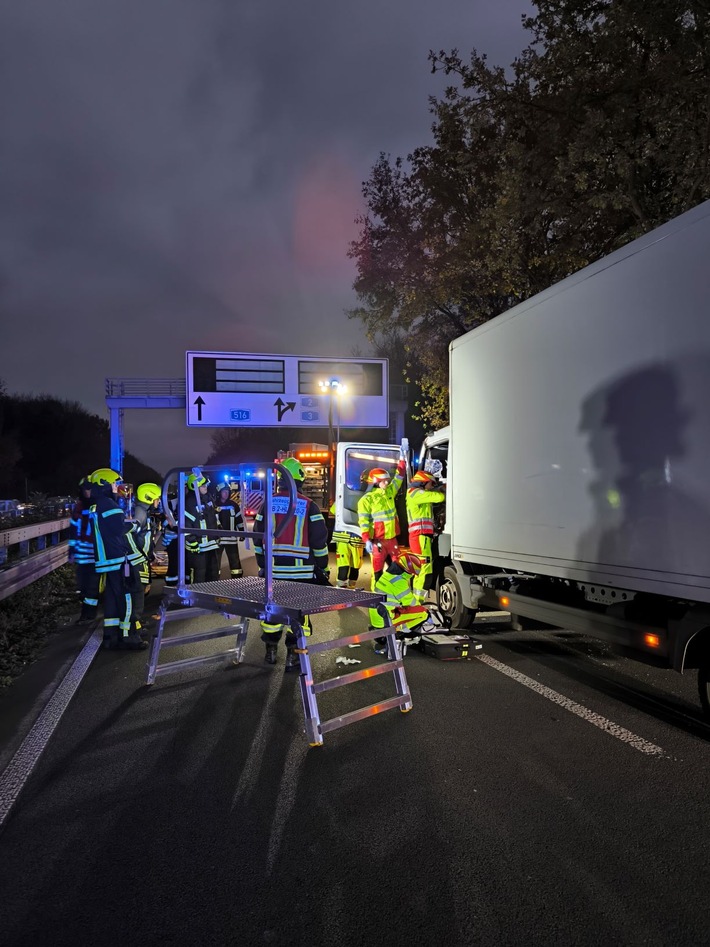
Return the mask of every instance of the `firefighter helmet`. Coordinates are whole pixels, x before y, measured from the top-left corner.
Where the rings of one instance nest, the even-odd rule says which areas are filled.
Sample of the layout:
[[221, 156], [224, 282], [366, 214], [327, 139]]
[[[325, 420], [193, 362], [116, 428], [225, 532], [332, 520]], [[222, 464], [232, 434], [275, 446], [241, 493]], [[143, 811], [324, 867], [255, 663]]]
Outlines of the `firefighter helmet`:
[[301, 463], [296, 458], [288, 457], [281, 462], [282, 466], [290, 473], [294, 481], [303, 482], [306, 477], [305, 471]]
[[391, 475], [384, 468], [374, 468], [369, 471], [368, 480], [369, 483], [377, 483], [383, 480], [391, 480]]
[[432, 483], [436, 481], [436, 478], [430, 473], [424, 470], [420, 470], [412, 477], [411, 482], [412, 484], [416, 483], [420, 483], [424, 484], [428, 483]]
[[198, 476], [197, 474], [191, 473], [187, 479], [187, 486], [188, 490], [194, 490], [195, 486], [200, 487], [209, 485], [210, 482], [208, 478], [202, 474]]
[[98, 468], [89, 475], [88, 479], [91, 483], [98, 484], [106, 483], [107, 484], [112, 484], [122, 482], [122, 476], [111, 468]]
[[139, 485], [136, 491], [136, 496], [138, 501], [147, 505], [151, 505], [156, 500], [160, 499], [162, 491], [158, 485], [154, 483], [146, 483]]
[[401, 550], [399, 555], [396, 557], [396, 561], [405, 572], [414, 575], [418, 572], [422, 562], [422, 558], [413, 552], [406, 550]]
[[231, 488], [228, 482], [223, 482], [217, 486], [217, 495], [221, 494], [225, 490], [229, 492], [231, 497]]

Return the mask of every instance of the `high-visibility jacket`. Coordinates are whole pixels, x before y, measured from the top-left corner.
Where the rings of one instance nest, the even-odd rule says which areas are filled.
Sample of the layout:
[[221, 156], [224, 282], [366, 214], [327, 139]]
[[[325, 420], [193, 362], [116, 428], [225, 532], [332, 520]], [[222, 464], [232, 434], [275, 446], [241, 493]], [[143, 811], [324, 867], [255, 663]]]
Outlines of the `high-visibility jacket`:
[[200, 530], [212, 529], [216, 530], [220, 528], [212, 501], [205, 496], [199, 506], [193, 491], [189, 491], [186, 496], [184, 513], [185, 521], [185, 527], [195, 531], [185, 534], [185, 546], [187, 551], [200, 554], [219, 550], [218, 538], [201, 534]]
[[[327, 572], [329, 564], [328, 555], [328, 531], [323, 515], [315, 502], [297, 493], [295, 507], [295, 515], [272, 545], [273, 578], [297, 581], [314, 581], [317, 571]], [[279, 493], [272, 498], [272, 523], [265, 527], [273, 532], [283, 520], [288, 508], [288, 495]], [[255, 558], [260, 569], [264, 568], [265, 562], [263, 541], [261, 537], [254, 537]], [[255, 516], [254, 532], [264, 532], [264, 510]]]
[[131, 527], [125, 521], [125, 514], [114, 498], [110, 485], [92, 484], [91, 493], [91, 509], [96, 573], [114, 572], [121, 569], [130, 553], [126, 536]]
[[404, 460], [399, 462], [397, 471], [388, 486], [383, 489], [374, 485], [358, 502], [358, 524], [361, 530], [363, 542], [394, 539], [400, 530], [395, 505], [395, 497], [404, 478], [405, 468]]
[[[374, 591], [387, 596], [383, 604], [389, 615], [391, 624], [398, 624], [397, 618], [394, 613], [396, 609], [409, 609], [417, 614], [418, 621], [423, 621], [427, 616], [426, 610], [422, 608], [412, 592], [410, 576], [396, 566], [385, 570], [375, 584]], [[369, 608], [370, 623], [373, 628], [381, 628], [385, 626], [384, 618], [377, 609]]]
[[414, 485], [407, 490], [406, 501], [406, 508], [410, 535], [423, 535], [434, 536], [433, 505], [445, 501], [446, 496], [443, 491], [432, 490], [426, 489], [418, 485]]

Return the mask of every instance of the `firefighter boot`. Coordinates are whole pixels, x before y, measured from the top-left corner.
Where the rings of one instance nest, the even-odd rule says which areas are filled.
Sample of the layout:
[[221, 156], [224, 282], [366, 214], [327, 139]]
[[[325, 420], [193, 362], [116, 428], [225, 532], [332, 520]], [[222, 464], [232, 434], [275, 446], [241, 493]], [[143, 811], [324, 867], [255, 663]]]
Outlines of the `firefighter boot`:
[[300, 658], [293, 648], [287, 648], [287, 655], [285, 665], [285, 672], [296, 670], [300, 671]]
[[148, 648], [148, 642], [142, 639], [138, 630], [132, 628], [120, 641], [120, 645], [125, 649], [135, 651], [144, 650]]
[[267, 664], [274, 665], [277, 663], [277, 645], [266, 643], [265, 660]]

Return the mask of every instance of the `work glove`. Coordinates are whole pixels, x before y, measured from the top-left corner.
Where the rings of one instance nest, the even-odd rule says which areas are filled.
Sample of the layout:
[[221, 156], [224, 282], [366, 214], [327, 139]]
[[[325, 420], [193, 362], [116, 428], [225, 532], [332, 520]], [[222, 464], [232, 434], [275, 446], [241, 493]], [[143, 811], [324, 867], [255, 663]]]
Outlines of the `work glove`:
[[371, 540], [367, 540], [365, 543], [365, 549], [368, 554], [372, 554], [373, 548], [373, 544]]

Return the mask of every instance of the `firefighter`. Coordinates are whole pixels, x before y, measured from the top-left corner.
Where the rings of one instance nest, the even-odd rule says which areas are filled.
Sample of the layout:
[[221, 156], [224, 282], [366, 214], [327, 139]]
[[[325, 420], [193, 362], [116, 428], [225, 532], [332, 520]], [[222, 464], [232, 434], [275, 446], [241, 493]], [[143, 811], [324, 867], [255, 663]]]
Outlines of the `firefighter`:
[[[185, 502], [185, 526], [196, 531], [185, 535], [188, 581], [194, 584], [219, 579], [217, 552], [219, 552], [219, 544], [217, 538], [206, 535], [199, 530], [218, 530], [219, 526], [215, 509], [212, 501], [208, 495], [209, 479], [203, 475], [193, 473], [187, 477], [187, 492]], [[199, 502], [195, 491], [199, 491]]]
[[[344, 529], [339, 531], [333, 531], [332, 540], [336, 544], [337, 587], [355, 589], [359, 576], [359, 571], [362, 565], [364, 544], [359, 534]], [[334, 502], [330, 509], [330, 513], [335, 516], [337, 506]]]
[[[394, 626], [398, 638], [404, 642], [403, 650], [406, 650], [406, 642], [419, 634], [428, 627], [429, 617], [427, 609], [417, 599], [413, 593], [411, 584], [412, 576], [416, 575], [421, 565], [419, 557], [406, 550], [401, 550], [396, 554], [388, 553], [386, 557], [386, 569], [382, 572], [374, 586], [375, 591], [387, 597], [377, 608], [369, 609], [371, 629], [382, 628], [388, 624]], [[377, 654], [386, 654], [386, 638], [374, 638], [374, 649]], [[385, 621], [385, 612], [389, 620]]]
[[[328, 529], [324, 518], [317, 504], [299, 493], [305, 479], [305, 472], [300, 462], [294, 458], [287, 458], [281, 462], [294, 479], [297, 493], [295, 511], [291, 521], [273, 544], [273, 578], [315, 584], [328, 584], [329, 567], [328, 552]], [[262, 640], [265, 644], [265, 662], [276, 665], [278, 643], [282, 637], [284, 625], [262, 622]], [[285, 484], [280, 484], [278, 492], [274, 498], [275, 510], [272, 523], [264, 525], [264, 510], [257, 513], [254, 526], [255, 533], [270, 528], [273, 532], [284, 518], [286, 507], [280, 510], [279, 498], [288, 494]], [[286, 629], [286, 646], [287, 652], [285, 670], [289, 671], [300, 667], [300, 660], [294, 650], [297, 640], [290, 625]], [[256, 538], [254, 544], [255, 557], [262, 576], [265, 564], [263, 542], [262, 538]], [[306, 635], [311, 635], [310, 622], [306, 616], [303, 628]]]
[[395, 498], [406, 473], [406, 460], [401, 456], [393, 478], [384, 468], [374, 468], [369, 472], [368, 481], [371, 487], [358, 502], [358, 522], [366, 551], [371, 555], [373, 575], [372, 589], [382, 573], [387, 555], [397, 556], [400, 552], [397, 538], [399, 527], [395, 505]]
[[[240, 507], [232, 493], [229, 485], [225, 483], [218, 488], [216, 499], [216, 511], [220, 529], [242, 532], [246, 529]], [[224, 536], [219, 539], [220, 550], [218, 554], [218, 570], [221, 571], [222, 551], [226, 552], [230, 573], [230, 578], [240, 578], [243, 574], [239, 551], [239, 539], [235, 536]]]
[[127, 537], [130, 549], [129, 560], [137, 571], [139, 580], [132, 594], [133, 609], [137, 628], [140, 633], [146, 594], [150, 592], [152, 578], [150, 566], [154, 553], [154, 547], [152, 533], [152, 514], [157, 508], [161, 494], [161, 489], [156, 483], [144, 483], [137, 488], [133, 523]]
[[109, 468], [99, 468], [89, 475], [91, 485], [91, 509], [96, 573], [105, 578], [104, 605], [104, 647], [110, 648], [122, 646], [132, 650], [143, 650], [148, 646], [137, 631], [132, 606], [132, 594], [138, 582], [137, 572], [129, 561], [130, 548], [126, 537], [132, 526], [126, 522], [123, 510], [118, 502], [118, 492], [121, 482], [120, 474]]
[[422, 564], [413, 581], [413, 593], [419, 602], [425, 602], [434, 580], [432, 541], [434, 533], [433, 504], [444, 502], [446, 497], [442, 485], [438, 485], [435, 477], [430, 473], [422, 470], [413, 475], [406, 497], [406, 506], [409, 529], [409, 546], [414, 553], [420, 556]]
[[83, 477], [79, 484], [80, 496], [73, 508], [70, 519], [69, 562], [75, 564], [77, 585], [81, 598], [81, 612], [77, 624], [85, 624], [92, 622], [97, 616], [99, 596], [99, 577], [96, 573], [93, 536], [93, 523], [91, 515], [91, 483], [87, 477]]

